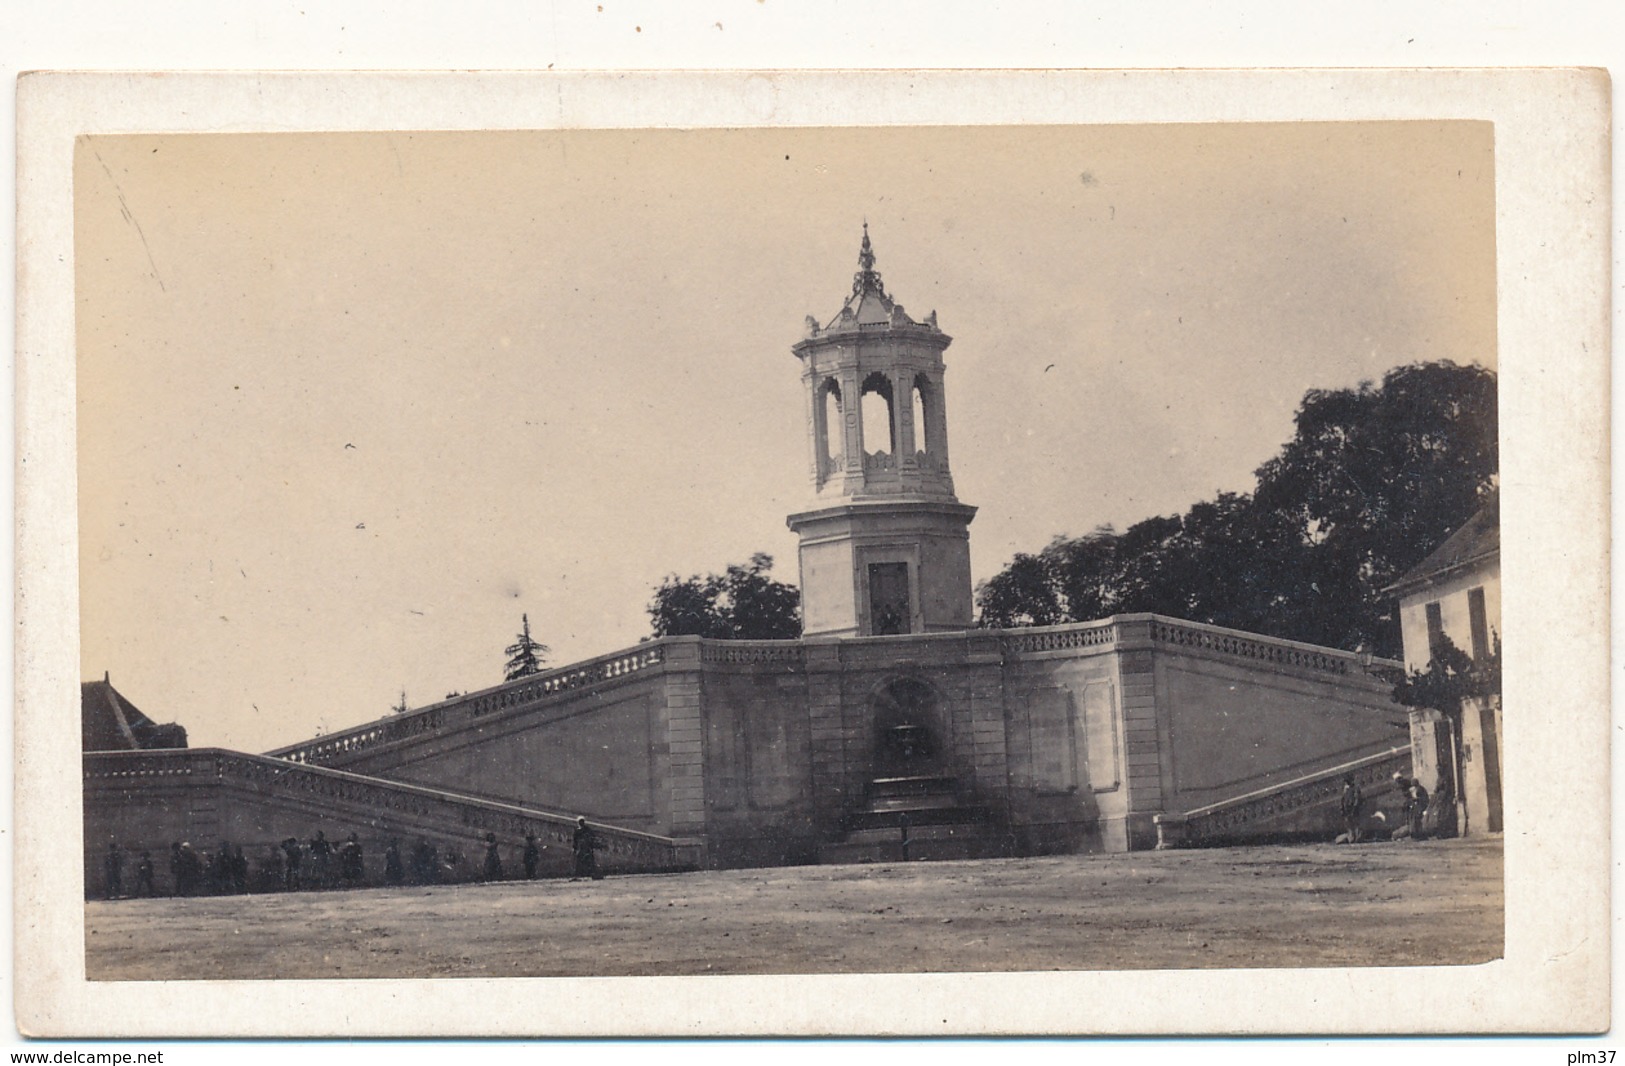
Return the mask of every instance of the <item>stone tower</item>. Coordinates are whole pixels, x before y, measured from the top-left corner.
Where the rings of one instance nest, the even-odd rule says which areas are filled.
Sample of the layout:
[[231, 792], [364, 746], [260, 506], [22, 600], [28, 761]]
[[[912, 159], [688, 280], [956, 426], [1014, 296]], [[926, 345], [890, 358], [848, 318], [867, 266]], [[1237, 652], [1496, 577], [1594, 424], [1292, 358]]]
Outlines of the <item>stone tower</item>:
[[952, 339], [938, 328], [934, 311], [917, 323], [885, 292], [865, 226], [852, 293], [827, 326], [808, 315], [806, 336], [791, 349], [802, 363], [815, 508], [788, 516], [788, 525], [800, 537], [799, 558], [805, 636], [843, 637], [962, 630], [973, 624], [968, 526], [977, 509], [956, 500], [949, 465], [942, 354]]

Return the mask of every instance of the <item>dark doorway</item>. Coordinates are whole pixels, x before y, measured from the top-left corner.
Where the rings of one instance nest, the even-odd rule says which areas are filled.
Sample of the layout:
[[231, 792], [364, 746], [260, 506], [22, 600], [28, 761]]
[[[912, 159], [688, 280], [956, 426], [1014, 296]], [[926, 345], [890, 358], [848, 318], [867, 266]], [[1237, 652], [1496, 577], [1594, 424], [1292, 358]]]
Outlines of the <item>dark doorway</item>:
[[900, 634], [912, 632], [907, 563], [871, 563], [868, 568], [872, 635]]

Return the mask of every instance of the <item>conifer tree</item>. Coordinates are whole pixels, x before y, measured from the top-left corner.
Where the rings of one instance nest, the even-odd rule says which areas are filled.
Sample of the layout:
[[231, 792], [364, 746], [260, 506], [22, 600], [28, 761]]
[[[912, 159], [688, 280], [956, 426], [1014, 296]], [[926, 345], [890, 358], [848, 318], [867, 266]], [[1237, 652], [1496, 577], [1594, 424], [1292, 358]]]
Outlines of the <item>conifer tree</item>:
[[506, 647], [505, 652], [509, 657], [506, 664], [504, 681], [510, 681], [541, 672], [550, 649], [547, 645], [539, 643], [532, 638], [528, 621], [528, 614], [522, 614], [522, 629], [516, 644]]

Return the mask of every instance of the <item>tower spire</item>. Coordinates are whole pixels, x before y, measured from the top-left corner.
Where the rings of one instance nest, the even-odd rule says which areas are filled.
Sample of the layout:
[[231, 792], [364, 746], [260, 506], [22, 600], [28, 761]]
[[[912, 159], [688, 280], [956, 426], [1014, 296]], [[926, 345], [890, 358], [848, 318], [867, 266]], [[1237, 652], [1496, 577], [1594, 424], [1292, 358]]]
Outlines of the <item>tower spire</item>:
[[875, 257], [870, 240], [866, 219], [863, 224], [863, 231], [859, 259], [860, 270], [854, 275], [853, 294], [860, 295], [870, 292], [885, 295], [880, 273], [874, 270]]

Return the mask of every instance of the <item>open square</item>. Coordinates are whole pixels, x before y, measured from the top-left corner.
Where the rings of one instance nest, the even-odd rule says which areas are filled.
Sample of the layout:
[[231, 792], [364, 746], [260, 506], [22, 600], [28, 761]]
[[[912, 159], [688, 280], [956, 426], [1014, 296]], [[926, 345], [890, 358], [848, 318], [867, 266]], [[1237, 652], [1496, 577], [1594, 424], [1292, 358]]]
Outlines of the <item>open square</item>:
[[86, 964], [91, 980], [585, 976], [1455, 965], [1486, 963], [1502, 953], [1502, 856], [1500, 839], [1399, 844], [1279, 846], [955, 862], [820, 866], [613, 877], [598, 882], [557, 880], [273, 895], [91, 902], [86, 905]]

